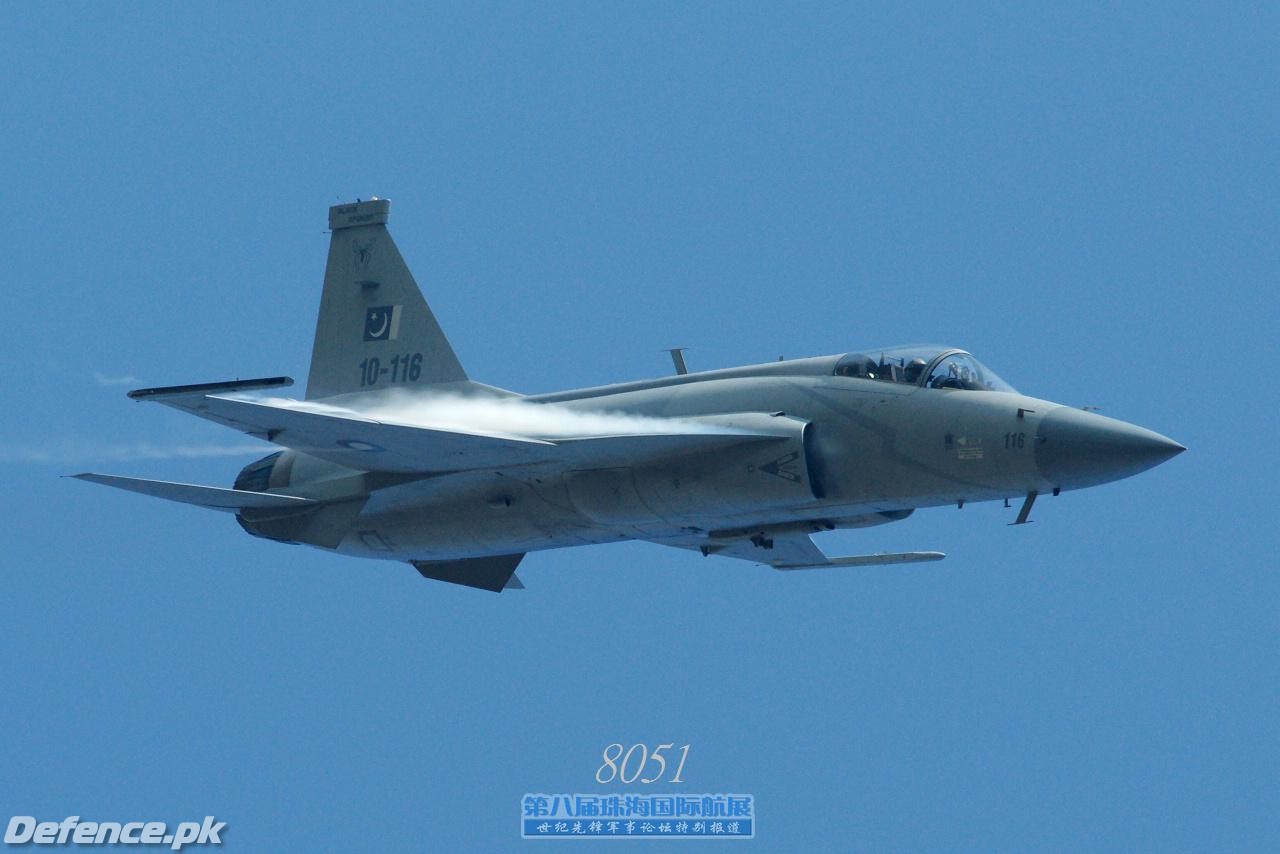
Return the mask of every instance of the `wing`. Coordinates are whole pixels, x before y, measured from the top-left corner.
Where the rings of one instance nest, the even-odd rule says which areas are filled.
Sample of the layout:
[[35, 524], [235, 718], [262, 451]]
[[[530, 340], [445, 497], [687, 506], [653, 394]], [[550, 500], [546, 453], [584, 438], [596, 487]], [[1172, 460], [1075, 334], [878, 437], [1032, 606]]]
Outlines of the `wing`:
[[702, 539], [654, 540], [659, 544], [698, 550], [707, 556], [711, 555], [736, 558], [767, 565], [780, 570], [788, 570], [895, 564], [942, 560], [945, 553], [933, 551], [886, 553], [839, 557], [829, 557], [820, 550], [808, 534], [802, 531], [770, 532], [766, 530], [753, 535], [728, 538], [707, 537]]
[[787, 435], [780, 427], [771, 427], [771, 416], [750, 412], [728, 420], [723, 415], [704, 419], [683, 432], [639, 433], [550, 440], [490, 432], [431, 428], [373, 418], [352, 410], [312, 402], [283, 404], [230, 397], [220, 393], [283, 384], [278, 380], [239, 381], [234, 389], [218, 384], [140, 390], [129, 394], [135, 399], [149, 399], [304, 453], [357, 470], [412, 473], [439, 472], [557, 463], [597, 467], [621, 464], [635, 465], [652, 458], [710, 450], [751, 441], [773, 441]]
[[278, 405], [219, 396], [203, 396], [198, 403], [199, 411], [186, 410], [261, 438], [353, 469], [395, 472], [452, 471], [484, 467], [523, 465], [540, 461], [554, 445], [546, 441], [509, 436], [424, 428], [380, 421], [351, 412], [294, 409]]
[[83, 473], [71, 476], [83, 480], [169, 500], [208, 508], [233, 512], [248, 508], [273, 508], [277, 509], [298, 508], [316, 504], [314, 500], [293, 496], [247, 491], [154, 480], [89, 473]]

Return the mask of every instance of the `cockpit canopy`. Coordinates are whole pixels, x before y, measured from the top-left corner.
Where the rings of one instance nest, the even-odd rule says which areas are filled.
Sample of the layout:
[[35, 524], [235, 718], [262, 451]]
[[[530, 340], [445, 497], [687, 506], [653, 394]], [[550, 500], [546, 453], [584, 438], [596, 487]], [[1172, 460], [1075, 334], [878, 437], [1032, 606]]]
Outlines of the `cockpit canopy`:
[[992, 391], [1015, 393], [1015, 389], [970, 354], [960, 349], [931, 346], [910, 346], [871, 351], [867, 353], [848, 353], [838, 362], [834, 371], [834, 375], [937, 388]]

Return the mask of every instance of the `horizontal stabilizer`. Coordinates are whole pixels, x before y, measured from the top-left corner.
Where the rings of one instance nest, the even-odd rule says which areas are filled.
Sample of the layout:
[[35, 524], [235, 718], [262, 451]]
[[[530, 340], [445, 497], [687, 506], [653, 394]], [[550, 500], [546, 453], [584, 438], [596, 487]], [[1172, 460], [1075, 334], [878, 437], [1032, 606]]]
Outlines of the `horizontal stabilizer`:
[[200, 506], [212, 509], [233, 512], [249, 508], [272, 509], [298, 508], [317, 503], [312, 500], [300, 497], [145, 479], [89, 473], [84, 473], [71, 476], [83, 480], [172, 501]]
[[524, 589], [524, 585], [514, 573], [525, 553], [508, 555], [441, 561], [411, 561], [413, 565], [424, 578], [442, 581], [497, 592], [507, 589]]

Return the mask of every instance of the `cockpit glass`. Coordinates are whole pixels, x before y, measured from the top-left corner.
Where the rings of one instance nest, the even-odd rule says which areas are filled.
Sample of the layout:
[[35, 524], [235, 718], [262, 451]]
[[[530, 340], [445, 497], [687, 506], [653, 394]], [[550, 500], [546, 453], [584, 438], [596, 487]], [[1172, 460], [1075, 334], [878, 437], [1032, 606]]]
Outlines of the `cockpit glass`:
[[972, 356], [966, 353], [954, 353], [943, 358], [933, 367], [926, 382], [928, 386], [935, 388], [954, 388], [970, 390], [1013, 391], [1007, 384], [991, 371], [983, 366]]
[[931, 346], [899, 347], [865, 353], [849, 353], [839, 361], [834, 371], [834, 375], [937, 388], [1015, 392], [1013, 388], [969, 353], [956, 349]]

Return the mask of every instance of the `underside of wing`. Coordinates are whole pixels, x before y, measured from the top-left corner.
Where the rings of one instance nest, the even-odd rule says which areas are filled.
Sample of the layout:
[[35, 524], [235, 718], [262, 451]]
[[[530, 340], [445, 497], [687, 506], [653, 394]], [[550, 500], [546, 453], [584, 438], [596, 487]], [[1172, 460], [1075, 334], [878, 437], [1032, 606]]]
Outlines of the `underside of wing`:
[[807, 534], [800, 533], [774, 534], [761, 533], [752, 537], [720, 542], [712, 542], [707, 545], [707, 554], [741, 559], [773, 566], [812, 566], [826, 563], [827, 558]]

